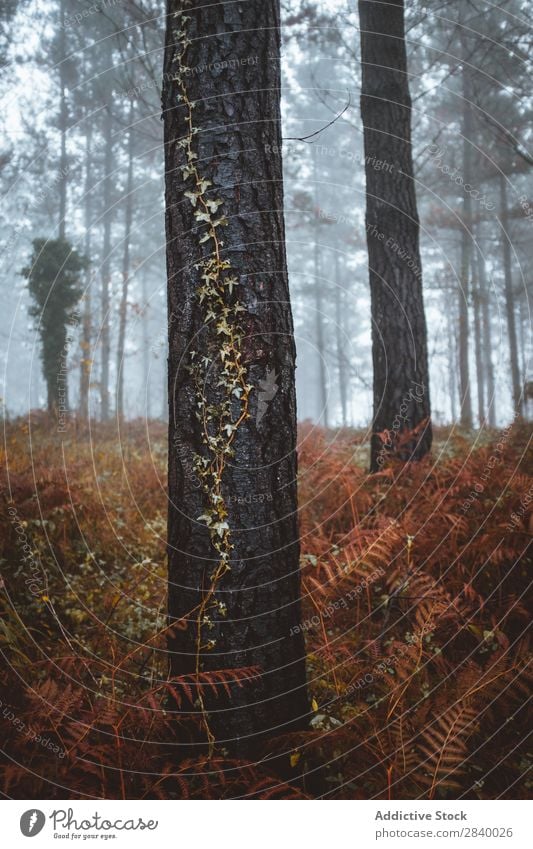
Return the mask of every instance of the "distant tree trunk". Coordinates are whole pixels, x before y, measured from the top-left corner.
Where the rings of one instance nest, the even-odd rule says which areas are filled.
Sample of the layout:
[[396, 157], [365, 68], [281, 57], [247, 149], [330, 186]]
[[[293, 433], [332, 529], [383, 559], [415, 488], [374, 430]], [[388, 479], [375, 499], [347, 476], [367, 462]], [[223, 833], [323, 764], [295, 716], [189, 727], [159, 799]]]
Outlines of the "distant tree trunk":
[[452, 423], [455, 423], [457, 419], [457, 406], [456, 402], [457, 382], [457, 367], [458, 363], [457, 348], [457, 336], [456, 332], [457, 326], [454, 297], [452, 299], [447, 291], [446, 296], [447, 332], [448, 342], [448, 390], [450, 401], [450, 407]]
[[[150, 420], [151, 414], [151, 396], [149, 382], [149, 359], [150, 347], [149, 338], [148, 315], [149, 306], [148, 301], [147, 278], [146, 271], [142, 276], [142, 299], [143, 303], [142, 316], [143, 374], [143, 382], [146, 405], [145, 410], [145, 417]], [[165, 374], [165, 385], [166, 383], [166, 372]]]
[[490, 293], [487, 282], [485, 262], [482, 252], [478, 249], [476, 253], [477, 261], [477, 275], [481, 304], [482, 319], [483, 363], [485, 373], [486, 391], [486, 403], [488, 418], [489, 427], [496, 427], [496, 410], [495, 387], [494, 370], [492, 358], [492, 335], [490, 301]]
[[[79, 413], [81, 419], [87, 419], [89, 415], [89, 403], [90, 377], [92, 365], [91, 352], [92, 330], [92, 295], [91, 291], [93, 271], [90, 267], [86, 275], [82, 322], [80, 370], [79, 403]], [[91, 255], [92, 196], [93, 186], [92, 137], [92, 125], [89, 119], [86, 134], [85, 163], [86, 172], [85, 177], [84, 221], [85, 239], [85, 256], [90, 259]]]
[[506, 177], [502, 172], [499, 176], [500, 202], [500, 217], [502, 232], [504, 283], [506, 315], [510, 358], [510, 368], [512, 387], [513, 408], [520, 415], [522, 408], [520, 374], [514, 302], [511, 250], [511, 241], [509, 231], [509, 222]]
[[475, 257], [472, 255], [472, 288], [473, 304], [474, 326], [474, 340], [477, 390], [478, 414], [479, 427], [482, 427], [485, 420], [485, 410], [484, 381], [485, 373], [483, 359], [482, 320], [481, 317], [481, 296], [476, 267]]
[[119, 311], [119, 322], [116, 371], [117, 371], [116, 406], [117, 417], [122, 418], [124, 414], [124, 364], [128, 298], [130, 270], [130, 249], [133, 214], [133, 120], [134, 111], [133, 101], [131, 101], [129, 113], [128, 150], [128, 167], [126, 184], [125, 215], [125, 229], [122, 271], [122, 287]]
[[101, 362], [100, 385], [101, 417], [102, 421], [108, 420], [110, 412], [109, 381], [110, 356], [111, 352], [110, 331], [110, 289], [111, 267], [111, 233], [113, 212], [111, 207], [112, 201], [113, 139], [112, 135], [113, 121], [109, 102], [105, 107], [104, 120], [104, 181], [103, 202], [104, 206], [103, 219], [103, 235], [101, 277], [102, 284], [101, 291]]
[[315, 340], [317, 352], [319, 384], [318, 403], [318, 414], [317, 419], [326, 429], [329, 425], [328, 402], [326, 357], [325, 351], [323, 294], [322, 290], [323, 284], [321, 277], [320, 246], [319, 244], [320, 234], [319, 204], [318, 191], [318, 173], [316, 148], [313, 148], [313, 184], [314, 206], [314, 246], [313, 250], [314, 266], [314, 290], [315, 312]]
[[59, 29], [60, 51], [59, 71], [60, 83], [60, 111], [59, 118], [60, 146], [59, 189], [59, 212], [58, 239], [66, 239], [66, 234], [67, 193], [68, 173], [68, 164], [66, 144], [67, 140], [68, 118], [68, 108], [66, 94], [66, 63], [67, 55], [66, 51], [65, 0], [60, 1], [60, 25]]
[[[463, 427], [472, 429], [472, 408], [469, 363], [469, 277], [471, 270], [472, 242], [472, 199], [469, 192], [463, 190], [461, 240], [460, 277], [460, 287], [458, 293], [459, 317], [459, 361], [461, 408], [460, 422]], [[462, 69], [462, 124], [461, 128], [464, 184], [470, 184], [472, 177], [472, 140], [473, 128], [471, 98], [472, 98], [470, 74], [467, 65], [465, 40], [463, 36], [462, 41], [463, 64]]]
[[336, 345], [337, 363], [342, 422], [343, 427], [347, 427], [347, 386], [346, 361], [347, 357], [344, 348], [344, 291], [341, 282], [339, 264], [338, 251], [334, 249], [334, 271], [335, 301]]
[[[279, 71], [280, 21], [278, 0], [253, 0], [240, 4], [201, 4], [196, 2], [183, 13], [179, 0], [169, 0], [163, 99], [166, 163], [166, 214], [169, 315], [182, 315], [180, 321], [169, 321], [169, 620], [184, 620], [185, 629], [176, 628], [169, 642], [172, 672], [195, 676], [200, 718], [211, 749], [215, 740], [239, 756], [250, 757], [261, 739], [307, 724], [304, 644], [301, 629], [296, 480], [295, 350], [286, 266], [282, 186]], [[202, 682], [204, 672], [256, 666], [227, 699], [221, 686], [218, 700]], [[227, 56], [243, 57], [221, 73], [214, 66]], [[207, 68], [201, 75], [189, 74], [190, 67]]]
[[[368, 0], [359, 0], [362, 73], [361, 109], [364, 132], [366, 187], [366, 223], [371, 297], [374, 386], [373, 433], [371, 443], [371, 471], [378, 471], [388, 453], [396, 453], [405, 460], [422, 458], [430, 449], [432, 440], [426, 326], [423, 301], [421, 264], [419, 248], [419, 225], [414, 184], [411, 142], [411, 101], [409, 91], [404, 31], [404, 0], [383, 4]], [[401, 440], [403, 431], [413, 431], [413, 439]], [[378, 435], [388, 430], [389, 436], [385, 445]]]

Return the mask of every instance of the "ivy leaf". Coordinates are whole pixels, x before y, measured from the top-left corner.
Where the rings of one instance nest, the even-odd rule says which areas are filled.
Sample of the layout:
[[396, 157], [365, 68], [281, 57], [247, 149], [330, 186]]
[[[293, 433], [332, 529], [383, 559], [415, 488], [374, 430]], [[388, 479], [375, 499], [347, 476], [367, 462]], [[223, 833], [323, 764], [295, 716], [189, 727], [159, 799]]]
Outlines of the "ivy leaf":
[[223, 203], [224, 202], [220, 199], [214, 199], [212, 200], [207, 200], [206, 203], [211, 213], [216, 213], [218, 207], [222, 205]]
[[210, 221], [210, 217], [209, 213], [204, 212], [200, 210], [196, 210], [194, 214], [195, 219], [199, 222], [205, 222], [209, 223]]
[[212, 522], [212, 517], [207, 514], [203, 514], [197, 518], [198, 523], [199, 522], [205, 522], [206, 526], [211, 526]]

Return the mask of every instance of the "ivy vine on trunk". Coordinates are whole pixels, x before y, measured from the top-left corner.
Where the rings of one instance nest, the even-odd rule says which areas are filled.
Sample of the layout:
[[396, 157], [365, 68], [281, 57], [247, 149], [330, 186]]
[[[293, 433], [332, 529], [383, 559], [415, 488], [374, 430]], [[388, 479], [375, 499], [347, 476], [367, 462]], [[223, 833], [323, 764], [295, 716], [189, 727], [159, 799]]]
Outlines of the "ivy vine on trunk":
[[[251, 756], [265, 736], [305, 726], [307, 712], [304, 647], [300, 629], [300, 589], [296, 481], [295, 351], [285, 256], [279, 98], [279, 5], [276, 1], [202, 5], [169, 0], [163, 98], [166, 164], [166, 209], [169, 333], [169, 616], [176, 625], [169, 640], [172, 673], [194, 675], [197, 689], [197, 704], [210, 752], [216, 744], [241, 756]], [[242, 682], [219, 686], [217, 697], [205, 682], [205, 673], [243, 669]]]

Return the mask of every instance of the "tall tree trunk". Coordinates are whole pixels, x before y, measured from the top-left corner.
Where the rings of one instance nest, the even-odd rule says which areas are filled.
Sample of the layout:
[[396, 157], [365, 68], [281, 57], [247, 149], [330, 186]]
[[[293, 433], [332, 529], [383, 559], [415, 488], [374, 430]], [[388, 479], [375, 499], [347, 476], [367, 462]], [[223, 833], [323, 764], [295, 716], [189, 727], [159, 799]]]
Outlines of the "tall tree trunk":
[[[421, 264], [419, 248], [419, 225], [414, 184], [411, 142], [411, 102], [408, 83], [404, 28], [404, 0], [385, 4], [367, 0], [359, 0], [362, 73], [361, 109], [364, 132], [366, 187], [366, 223], [371, 297], [374, 413], [371, 446], [371, 471], [380, 469], [388, 453], [396, 452], [404, 460], [422, 458], [430, 449], [432, 441], [426, 325], [423, 301]], [[413, 431], [413, 439], [401, 439], [403, 431]], [[388, 431], [389, 436], [384, 444], [379, 434]]]
[[[460, 267], [460, 285], [458, 293], [459, 317], [459, 362], [461, 409], [460, 421], [462, 426], [468, 429], [472, 428], [472, 407], [469, 362], [469, 277], [471, 270], [472, 242], [472, 199], [470, 193], [463, 189]], [[467, 61], [467, 50], [464, 36], [462, 36], [462, 124], [461, 128], [462, 142], [463, 176], [465, 185], [470, 184], [472, 177], [472, 140], [473, 128], [471, 99], [472, 97], [470, 73]]]
[[479, 427], [483, 426], [485, 419], [485, 408], [484, 381], [485, 373], [483, 359], [483, 350], [481, 308], [481, 295], [475, 259], [472, 255], [472, 285], [474, 328], [474, 341], [476, 372], [478, 419]]
[[456, 402], [457, 384], [457, 368], [458, 362], [457, 339], [456, 328], [457, 330], [457, 320], [455, 310], [455, 298], [450, 296], [449, 292], [446, 293], [447, 334], [448, 340], [448, 392], [450, 400], [451, 422], [455, 423], [457, 419], [457, 406]]
[[133, 120], [134, 111], [133, 101], [131, 101], [129, 113], [128, 152], [128, 166], [126, 186], [125, 229], [122, 269], [122, 284], [121, 299], [119, 309], [119, 322], [116, 371], [117, 372], [116, 407], [117, 417], [122, 418], [124, 414], [124, 365], [127, 313], [127, 306], [129, 286], [130, 266], [130, 250], [133, 215]]
[[476, 253], [477, 261], [477, 276], [481, 301], [482, 319], [483, 361], [485, 374], [486, 390], [486, 403], [488, 418], [489, 427], [496, 427], [496, 410], [495, 387], [494, 370], [492, 358], [492, 333], [490, 303], [490, 293], [487, 280], [485, 262], [482, 252], [479, 248]]
[[104, 120], [104, 141], [105, 151], [104, 155], [103, 230], [102, 260], [101, 269], [101, 361], [100, 384], [101, 417], [102, 421], [108, 420], [110, 412], [109, 377], [111, 347], [110, 336], [110, 289], [111, 267], [111, 233], [113, 212], [112, 208], [112, 181], [113, 159], [112, 114], [109, 102], [105, 107]]
[[313, 185], [314, 207], [314, 247], [313, 251], [314, 279], [315, 323], [315, 342], [317, 351], [319, 387], [318, 398], [318, 410], [317, 421], [322, 423], [326, 429], [329, 425], [327, 381], [327, 375], [324, 332], [324, 314], [322, 291], [323, 282], [321, 278], [320, 245], [319, 246], [320, 230], [317, 157], [316, 148], [313, 148]]
[[66, 51], [65, 0], [60, 1], [60, 30], [59, 34], [60, 50], [59, 70], [60, 84], [60, 110], [59, 119], [60, 145], [59, 188], [59, 213], [58, 238], [65, 239], [66, 235], [67, 189], [68, 177], [67, 140], [68, 108], [66, 94]]
[[341, 283], [338, 254], [338, 250], [334, 250], [334, 273], [335, 295], [335, 319], [336, 327], [337, 363], [339, 387], [339, 395], [341, 407], [342, 427], [347, 427], [347, 386], [346, 353], [344, 349], [344, 291]]
[[[145, 400], [146, 404], [144, 416], [149, 420], [151, 416], [151, 395], [149, 381], [149, 367], [150, 361], [149, 359], [150, 349], [148, 319], [148, 314], [149, 306], [148, 301], [147, 278], [146, 271], [142, 276], [142, 300], [143, 304], [142, 317], [143, 372], [143, 381]], [[166, 393], [166, 367], [165, 370], [165, 395]]]
[[[89, 401], [90, 377], [92, 365], [91, 352], [92, 330], [92, 271], [89, 267], [86, 276], [82, 323], [79, 398], [79, 412], [81, 419], [87, 419], [89, 415]], [[92, 125], [89, 120], [86, 133], [85, 165], [86, 169], [85, 182], [84, 217], [85, 241], [84, 248], [86, 257], [91, 258], [92, 194], [93, 186], [92, 137]]]
[[509, 231], [509, 221], [506, 176], [501, 172], [499, 178], [500, 200], [500, 219], [502, 231], [503, 261], [505, 302], [510, 360], [510, 368], [512, 387], [513, 406], [516, 413], [520, 413], [522, 408], [519, 362], [514, 301], [511, 250], [511, 243]]
[[[166, 214], [169, 315], [181, 315], [180, 321], [169, 321], [169, 620], [183, 620], [169, 640], [172, 672], [195, 675], [200, 720], [211, 750], [215, 739], [237, 755], [250, 757], [263, 737], [305, 725], [307, 712], [303, 637], [300, 624], [299, 548], [296, 491], [296, 445], [295, 352], [286, 267], [281, 160], [279, 53], [279, 0], [251, 0], [242, 4], [192, 4], [184, 14], [180, 0], [168, 0], [163, 102], [166, 162]], [[231, 697], [214, 697], [201, 677], [207, 672], [247, 667], [258, 669], [242, 677], [242, 686], [230, 685]], [[214, 66], [227, 56], [242, 57], [220, 74]], [[206, 68], [202, 75], [189, 74], [190, 67]]]

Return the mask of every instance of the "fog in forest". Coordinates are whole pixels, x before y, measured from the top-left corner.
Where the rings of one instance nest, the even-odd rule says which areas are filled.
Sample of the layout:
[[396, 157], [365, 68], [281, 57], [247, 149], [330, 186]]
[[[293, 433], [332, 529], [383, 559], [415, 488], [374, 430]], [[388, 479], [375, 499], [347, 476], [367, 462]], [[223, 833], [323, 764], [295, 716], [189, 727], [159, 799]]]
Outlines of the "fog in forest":
[[[0, 177], [2, 186], [1, 273], [2, 402], [8, 418], [48, 405], [38, 316], [23, 269], [31, 265], [33, 240], [66, 239], [86, 261], [79, 299], [71, 311], [63, 371], [68, 387], [63, 396], [69, 417], [86, 410], [95, 420], [113, 416], [167, 418], [166, 375], [167, 337], [164, 206], [164, 172], [160, 94], [162, 75], [165, 16], [162, 2], [54, 0], [3, 3], [1, 50]], [[422, 276], [427, 323], [433, 422], [501, 425], [531, 404], [531, 264], [533, 213], [530, 189], [531, 110], [528, 5], [524, 0], [479, 5], [463, 2], [407, 4], [407, 52], [413, 111], [413, 152], [421, 238]], [[297, 346], [298, 417], [328, 426], [368, 426], [372, 413], [371, 319], [365, 225], [365, 165], [361, 119], [358, 20], [353, 2], [291, 2], [283, 4], [282, 98], [285, 213], [288, 261]], [[258, 62], [243, 46], [239, 55], [229, 56], [210, 72], [223, 75], [233, 64]], [[390, 164], [376, 159], [371, 167], [386, 171]], [[398, 262], [410, 261], [398, 244]], [[199, 67], [188, 72], [199, 76], [207, 70]]]

